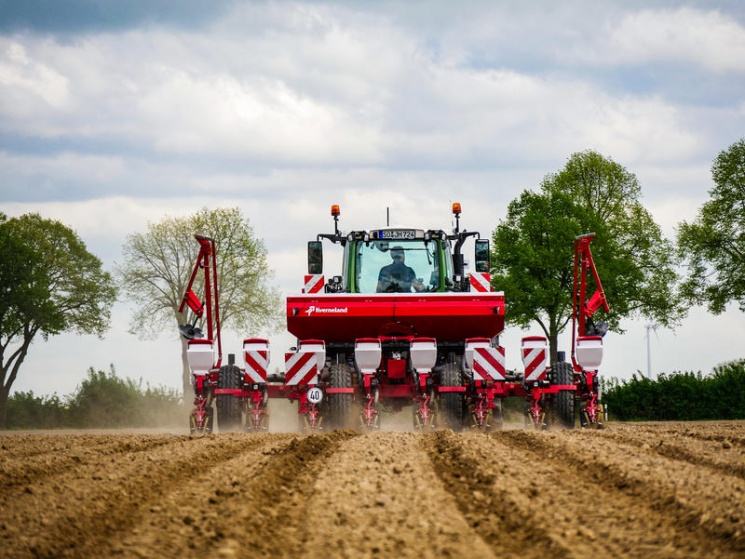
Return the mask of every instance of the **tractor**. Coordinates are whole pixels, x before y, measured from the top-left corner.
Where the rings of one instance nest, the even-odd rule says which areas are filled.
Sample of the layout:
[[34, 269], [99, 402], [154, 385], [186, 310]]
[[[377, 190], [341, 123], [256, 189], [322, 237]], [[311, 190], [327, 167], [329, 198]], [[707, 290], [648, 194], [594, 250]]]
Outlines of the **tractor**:
[[[502, 401], [509, 397], [523, 398], [527, 425], [545, 429], [551, 422], [573, 428], [578, 407], [582, 427], [601, 427], [604, 419], [598, 396], [598, 368], [602, 360], [605, 324], [591, 319], [599, 309], [610, 312], [590, 248], [594, 233], [575, 238], [571, 363], [562, 360], [550, 365], [548, 341], [544, 336], [528, 336], [521, 339], [522, 372], [505, 368], [505, 348], [499, 344], [505, 321], [505, 296], [491, 287], [489, 242], [477, 233], [460, 229], [461, 205], [455, 202], [452, 208], [455, 224], [452, 231], [391, 226], [343, 233], [339, 228], [340, 208], [333, 204], [334, 232], [321, 234], [307, 243], [308, 268], [301, 293], [287, 296], [286, 311], [287, 329], [298, 341], [284, 354], [284, 374], [269, 375], [270, 342], [263, 338], [246, 338], [243, 343], [243, 369], [234, 363], [222, 364], [215, 242], [199, 235], [200, 252], [181, 304], [193, 311], [194, 321], [179, 328], [187, 341], [187, 357], [194, 377], [195, 399], [190, 419], [191, 433], [212, 431], [215, 404], [218, 429], [256, 431], [268, 429], [268, 402], [275, 397], [297, 402], [298, 429], [310, 433], [323, 429], [356, 428], [369, 431], [385, 428], [383, 415], [411, 408], [411, 428], [422, 432], [440, 428], [484, 430], [499, 429], [503, 424]], [[327, 278], [324, 274], [324, 241], [342, 249], [341, 273]], [[475, 271], [468, 273], [462, 249], [468, 238], [473, 238]], [[193, 290], [198, 272], [203, 272], [204, 297], [198, 297]], [[596, 289], [588, 299], [588, 273]], [[197, 325], [206, 323], [206, 337]]]

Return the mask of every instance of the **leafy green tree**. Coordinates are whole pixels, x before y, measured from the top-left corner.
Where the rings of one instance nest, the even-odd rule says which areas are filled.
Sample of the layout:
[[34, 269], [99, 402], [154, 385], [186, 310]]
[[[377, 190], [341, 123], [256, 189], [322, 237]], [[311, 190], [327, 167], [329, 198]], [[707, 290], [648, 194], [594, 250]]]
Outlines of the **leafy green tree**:
[[0, 427], [5, 425], [8, 395], [33, 341], [39, 334], [44, 339], [68, 331], [101, 336], [108, 329], [111, 306], [115, 300], [117, 291], [110, 274], [104, 271], [100, 260], [86, 250], [85, 245], [76, 233], [58, 221], [43, 219], [37, 214], [27, 214], [15, 219], [0, 214]]
[[556, 356], [558, 335], [566, 326], [571, 317], [571, 293], [573, 282], [572, 262], [574, 238], [582, 233], [581, 216], [569, 196], [559, 193], [548, 194], [525, 191], [509, 204], [506, 219], [500, 222], [493, 234], [493, 264], [492, 283], [497, 290], [505, 291], [507, 321], [526, 329], [535, 320], [550, 340], [552, 356]]
[[714, 402], [716, 411], [715, 419], [745, 419], [745, 358], [716, 366], [711, 376], [709, 398]]
[[[612, 329], [619, 330], [621, 318], [638, 315], [644, 316], [662, 325], [675, 325], [683, 315], [684, 309], [675, 294], [676, 275], [673, 246], [662, 235], [661, 230], [639, 200], [641, 191], [636, 177], [614, 161], [592, 151], [574, 153], [563, 170], [544, 177], [540, 193], [526, 192], [509, 204], [507, 218], [499, 223], [493, 234], [493, 264], [492, 286], [505, 292], [507, 303], [507, 322], [526, 328], [533, 320], [537, 322], [549, 340], [552, 362], [556, 361], [559, 335], [571, 320], [572, 304], [574, 237], [580, 234], [596, 232], [592, 250], [612, 313], [604, 318]], [[589, 294], [597, 288], [590, 279]]]
[[583, 216], [582, 227], [597, 233], [592, 249], [597, 262], [602, 263], [604, 273], [601, 277], [607, 296], [612, 300], [611, 326], [618, 329], [620, 319], [630, 316], [642, 316], [668, 328], [675, 325], [685, 316], [685, 309], [676, 293], [676, 288], [679, 278], [675, 270], [677, 262], [673, 244], [663, 236], [661, 229], [641, 202], [641, 188], [636, 177], [616, 162], [593, 151], [573, 153], [563, 171], [545, 178], [542, 186], [543, 190], [549, 192], [559, 191], [569, 195], [580, 208]]
[[712, 177], [715, 185], [709, 192], [710, 198], [699, 210], [696, 218], [692, 223], [682, 222], [678, 227], [677, 244], [679, 255], [685, 261], [688, 273], [681, 287], [682, 295], [692, 304], [706, 304], [711, 313], [720, 314], [729, 302], [737, 302], [741, 311], [745, 311], [745, 139], [741, 139], [719, 154], [712, 166]]
[[[277, 328], [280, 316], [280, 298], [278, 290], [270, 285], [272, 274], [267, 262], [267, 253], [262, 240], [256, 238], [252, 226], [238, 208], [221, 208], [213, 210], [204, 208], [191, 216], [179, 218], [167, 218], [158, 223], [150, 224], [146, 233], [136, 233], [129, 236], [123, 248], [124, 261], [114, 269], [119, 282], [127, 296], [138, 305], [131, 322], [131, 333], [157, 337], [165, 328], [178, 335], [178, 326], [187, 322], [189, 310], [178, 312], [191, 273], [199, 251], [199, 246], [194, 237], [195, 232], [210, 237], [216, 242], [221, 325], [236, 332], [253, 333], [265, 330], [273, 331]], [[186, 354], [186, 341], [182, 339], [181, 347], [182, 367], [182, 381], [185, 394], [189, 394], [191, 377]]]

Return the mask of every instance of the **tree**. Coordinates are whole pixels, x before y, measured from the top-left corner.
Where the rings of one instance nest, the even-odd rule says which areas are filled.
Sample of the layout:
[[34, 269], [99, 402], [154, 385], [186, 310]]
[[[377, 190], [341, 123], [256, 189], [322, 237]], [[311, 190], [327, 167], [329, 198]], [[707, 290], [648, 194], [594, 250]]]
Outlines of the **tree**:
[[677, 234], [678, 253], [687, 266], [687, 276], [681, 286], [682, 293], [686, 300], [694, 304], [706, 304], [712, 313], [721, 314], [729, 302], [737, 302], [741, 311], [745, 311], [745, 139], [741, 139], [719, 154], [712, 166], [712, 175], [715, 185], [709, 192], [710, 200], [704, 203], [693, 223], [681, 222]]
[[571, 293], [573, 282], [572, 263], [574, 238], [582, 232], [581, 220], [576, 207], [568, 196], [560, 193], [549, 194], [524, 191], [519, 198], [509, 203], [507, 218], [500, 223], [493, 234], [493, 260], [495, 268], [492, 275], [492, 286], [506, 293], [506, 321], [527, 329], [532, 321], [536, 320], [550, 341], [552, 360], [555, 360], [558, 335], [566, 326], [571, 316]]
[[108, 329], [111, 307], [116, 298], [117, 290], [109, 273], [102, 270], [101, 261], [88, 251], [76, 233], [58, 221], [43, 219], [36, 213], [10, 219], [0, 213], [0, 426], [5, 425], [8, 395], [33, 340], [39, 335], [44, 339], [68, 331], [101, 336]]
[[[493, 234], [493, 288], [505, 291], [507, 302], [507, 321], [524, 328], [535, 320], [549, 340], [552, 363], [556, 360], [559, 335], [571, 320], [572, 302], [574, 237], [583, 233], [596, 232], [592, 250], [612, 312], [604, 318], [612, 329], [619, 330], [621, 318], [637, 315], [645, 316], [662, 325], [673, 326], [683, 316], [684, 310], [675, 294], [676, 274], [673, 248], [639, 200], [640, 190], [636, 177], [614, 161], [595, 152], [587, 151], [573, 154], [564, 169], [543, 179], [540, 194], [526, 191], [509, 205], [507, 218], [499, 223]], [[589, 285], [589, 294], [594, 293], [595, 286]]]
[[[198, 233], [214, 238], [216, 245], [220, 303], [221, 326], [237, 332], [253, 332], [277, 329], [280, 313], [279, 291], [268, 284], [272, 276], [266, 259], [267, 253], [262, 241], [254, 236], [253, 228], [238, 208], [223, 208], [212, 210], [204, 208], [194, 215], [180, 218], [167, 218], [157, 224], [149, 224], [147, 233], [136, 233], [129, 236], [123, 248], [124, 262], [114, 268], [117, 278], [126, 295], [140, 306], [133, 315], [130, 332], [156, 336], [166, 328], [178, 335], [178, 326], [188, 321], [188, 308], [181, 314], [178, 310], [199, 251], [193, 234]], [[185, 395], [189, 393], [191, 377], [186, 354], [186, 340], [181, 339], [182, 381]]]

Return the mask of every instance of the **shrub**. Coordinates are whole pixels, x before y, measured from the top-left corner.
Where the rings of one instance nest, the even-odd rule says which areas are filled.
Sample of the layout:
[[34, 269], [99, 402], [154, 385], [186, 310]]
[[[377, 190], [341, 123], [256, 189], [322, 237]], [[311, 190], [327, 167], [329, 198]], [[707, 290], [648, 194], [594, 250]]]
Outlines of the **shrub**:
[[57, 395], [38, 397], [31, 392], [18, 392], [11, 395], [8, 401], [8, 428], [20, 429], [73, 427], [84, 428], [163, 427], [184, 426], [186, 415], [181, 397], [176, 390], [162, 387], [153, 388], [148, 385], [143, 389], [142, 382], [117, 377], [113, 364], [108, 372], [89, 369], [87, 377], [73, 393], [62, 400]]
[[700, 373], [684, 372], [676, 372], [669, 375], [661, 374], [656, 381], [635, 375], [628, 381], [620, 382], [616, 379], [604, 382], [604, 401], [608, 406], [614, 418], [625, 421], [674, 420], [684, 421], [728, 419], [745, 419], [745, 359], [728, 363], [715, 368], [712, 374], [705, 376]]
[[18, 392], [11, 395], [8, 400], [7, 407], [7, 419], [6, 426], [11, 429], [28, 428], [55, 428], [69, 426], [69, 411], [65, 403], [60, 399], [56, 393], [51, 396], [35, 396], [33, 392]]

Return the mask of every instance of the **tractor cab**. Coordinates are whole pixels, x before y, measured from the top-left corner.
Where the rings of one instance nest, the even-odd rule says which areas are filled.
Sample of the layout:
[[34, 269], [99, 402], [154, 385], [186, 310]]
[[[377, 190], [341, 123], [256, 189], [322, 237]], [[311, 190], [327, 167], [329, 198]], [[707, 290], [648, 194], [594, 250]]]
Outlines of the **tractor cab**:
[[[367, 231], [353, 231], [343, 236], [338, 228], [339, 207], [334, 205], [331, 212], [335, 222], [335, 234], [319, 234], [317, 240], [308, 243], [308, 274], [323, 274], [322, 238], [343, 246], [342, 275], [330, 278], [326, 288], [327, 292], [363, 294], [384, 293], [431, 293], [451, 291], [468, 291], [468, 283], [464, 273], [464, 261], [459, 249], [469, 236], [478, 236], [477, 232], [461, 232], [457, 229], [450, 235], [441, 230], [428, 230], [400, 227], [389, 227]], [[489, 272], [489, 240], [477, 239], [476, 244], [476, 272]], [[454, 204], [453, 211], [457, 218], [460, 213], [460, 204]]]
[[347, 266], [345, 270], [349, 291], [357, 293], [401, 293], [446, 291], [446, 280], [452, 276], [452, 261], [448, 239], [444, 233], [410, 229], [383, 229], [370, 232], [368, 241], [354, 241], [348, 244], [346, 251]]
[[449, 244], [445, 233], [410, 229], [384, 229], [367, 232], [353, 232], [344, 247], [343, 273], [341, 289], [345, 292], [356, 293], [404, 293], [445, 291], [448, 283], [447, 279], [453, 276], [453, 267]]

